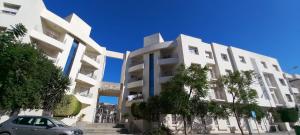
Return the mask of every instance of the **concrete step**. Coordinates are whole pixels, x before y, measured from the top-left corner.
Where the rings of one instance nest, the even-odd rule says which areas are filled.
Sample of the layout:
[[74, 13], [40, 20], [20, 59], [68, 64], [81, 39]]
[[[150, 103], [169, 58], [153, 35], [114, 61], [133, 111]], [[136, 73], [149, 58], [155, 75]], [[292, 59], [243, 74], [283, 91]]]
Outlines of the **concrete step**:
[[130, 134], [116, 133], [84, 133], [84, 135], [133, 135], [135, 134]]
[[124, 134], [126, 135], [128, 133], [126, 129], [125, 130], [124, 126], [110, 123], [97, 123], [93, 124], [82, 124], [78, 127], [81, 129], [82, 129], [85, 135], [115, 135]]

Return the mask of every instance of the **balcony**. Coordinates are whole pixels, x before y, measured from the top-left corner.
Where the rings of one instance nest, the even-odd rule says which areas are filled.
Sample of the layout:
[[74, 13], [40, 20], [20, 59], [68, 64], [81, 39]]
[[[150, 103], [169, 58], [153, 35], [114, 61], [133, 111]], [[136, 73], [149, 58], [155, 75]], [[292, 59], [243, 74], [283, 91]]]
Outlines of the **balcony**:
[[225, 101], [226, 99], [225, 91], [224, 93], [221, 89], [213, 88], [211, 91], [210, 97], [211, 95], [212, 100], [219, 101]]
[[91, 59], [98, 63], [99, 63], [101, 62], [97, 61], [97, 58], [100, 54], [95, 50], [89, 46], [86, 46], [86, 48], [85, 55]]
[[163, 76], [159, 78], [159, 82], [161, 83], [165, 83], [169, 81], [173, 76]]
[[79, 101], [82, 103], [87, 104], [92, 104], [93, 103], [93, 99], [92, 96], [94, 95], [90, 94], [86, 94], [88, 95], [76, 93], [75, 96], [78, 100]]
[[55, 24], [57, 23], [53, 21], [53, 22], [46, 19], [49, 19], [49, 17], [45, 18], [41, 18], [43, 33], [49, 37], [59, 42], [64, 43], [65, 41], [65, 37], [66, 33], [67, 33], [65, 29], [59, 25]]
[[161, 65], [165, 65], [176, 64], [178, 63], [178, 58], [174, 57], [169, 57], [171, 58], [162, 58], [159, 60], [159, 64]]
[[46, 57], [53, 62], [55, 64], [57, 62], [57, 58], [49, 56]]
[[128, 95], [128, 97], [126, 99], [126, 107], [130, 107], [133, 103], [142, 102], [143, 100], [143, 95], [141, 94], [136, 94], [134, 95]]
[[127, 88], [132, 89], [130, 88], [142, 87], [143, 85], [143, 80], [135, 80], [137, 81], [133, 81], [127, 84]]
[[144, 63], [143, 56], [137, 56], [130, 58], [131, 63], [130, 61], [130, 67], [131, 67], [142, 64]]
[[94, 86], [98, 83], [97, 82], [91, 75], [87, 75], [80, 73], [78, 73], [77, 76], [76, 80], [82, 83], [86, 84], [90, 86]]
[[83, 62], [95, 68], [95, 69], [99, 69], [101, 67], [99, 63], [95, 61], [97, 60], [93, 59], [86, 55], [84, 55], [82, 59], [82, 63]]
[[142, 70], [144, 69], [144, 63], [140, 63], [142, 64], [138, 64], [129, 68], [128, 71], [128, 72], [132, 72]]
[[36, 40], [38, 40], [38, 42], [41, 42], [45, 44], [49, 45], [49, 47], [53, 48], [60, 51], [64, 50], [64, 45], [63, 43], [52, 38], [44, 34], [34, 30], [32, 30], [30, 34], [30, 37]]

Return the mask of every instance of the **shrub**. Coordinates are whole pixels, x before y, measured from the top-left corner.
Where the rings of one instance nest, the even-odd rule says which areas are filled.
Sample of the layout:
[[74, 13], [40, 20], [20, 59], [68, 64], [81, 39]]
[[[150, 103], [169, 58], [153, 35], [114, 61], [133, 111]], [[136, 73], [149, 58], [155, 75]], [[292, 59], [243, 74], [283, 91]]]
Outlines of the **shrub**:
[[173, 135], [172, 131], [168, 128], [164, 126], [161, 126], [163, 127], [152, 129], [151, 129], [143, 133], [143, 135]]
[[298, 111], [297, 108], [281, 108], [283, 109], [279, 109], [278, 112], [279, 112], [281, 117], [280, 117], [283, 123], [284, 122], [297, 122], [299, 117], [298, 115]]
[[74, 95], [66, 95], [63, 99], [55, 108], [54, 113], [53, 112], [54, 117], [60, 117], [75, 116], [80, 112], [82, 105], [77, 99]]
[[144, 102], [140, 102], [142, 103], [133, 103], [131, 106], [131, 112], [132, 116], [138, 119], [143, 119], [144, 117], [144, 112], [146, 108], [146, 103]]

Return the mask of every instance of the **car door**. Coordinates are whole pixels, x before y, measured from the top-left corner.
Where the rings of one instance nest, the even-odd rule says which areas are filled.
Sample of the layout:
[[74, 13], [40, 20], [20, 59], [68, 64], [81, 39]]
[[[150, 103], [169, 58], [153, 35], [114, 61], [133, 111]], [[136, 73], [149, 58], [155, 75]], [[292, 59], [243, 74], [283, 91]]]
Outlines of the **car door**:
[[33, 124], [33, 134], [31, 135], [56, 135], [56, 130], [52, 127], [56, 126], [50, 121], [46, 118], [40, 117], [36, 117]]
[[14, 123], [11, 126], [12, 131], [14, 135], [31, 135], [33, 131], [32, 131], [34, 118], [32, 117], [19, 117], [11, 123]]

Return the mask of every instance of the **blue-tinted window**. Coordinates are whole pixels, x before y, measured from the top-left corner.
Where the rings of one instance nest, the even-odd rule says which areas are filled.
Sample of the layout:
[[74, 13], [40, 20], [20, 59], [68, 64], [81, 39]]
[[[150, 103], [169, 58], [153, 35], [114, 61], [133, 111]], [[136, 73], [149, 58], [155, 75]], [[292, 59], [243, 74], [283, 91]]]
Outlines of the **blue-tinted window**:
[[150, 54], [149, 59], [149, 96], [154, 96], [154, 58], [153, 54]]
[[64, 73], [65, 75], [69, 75], [74, 61], [74, 57], [75, 58], [78, 47], [79, 42], [75, 40], [74, 41], [70, 50], [68, 58], [64, 68]]

